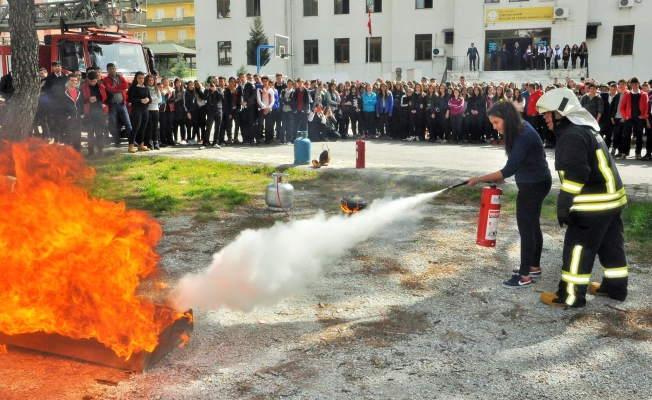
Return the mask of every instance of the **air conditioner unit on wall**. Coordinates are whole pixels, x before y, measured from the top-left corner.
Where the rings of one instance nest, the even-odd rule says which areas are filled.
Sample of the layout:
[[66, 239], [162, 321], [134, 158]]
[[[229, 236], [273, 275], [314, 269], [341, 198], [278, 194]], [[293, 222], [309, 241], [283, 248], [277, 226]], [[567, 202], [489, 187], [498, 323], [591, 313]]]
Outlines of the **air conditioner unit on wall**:
[[434, 49], [433, 50], [433, 56], [438, 57], [444, 56], [445, 54], [445, 48], [436, 48]]
[[635, 3], [634, 0], [618, 0], [619, 2], [619, 7], [622, 8], [629, 8], [633, 7]]
[[568, 18], [569, 16], [569, 8], [567, 7], [555, 7], [554, 12], [554, 18], [557, 19]]

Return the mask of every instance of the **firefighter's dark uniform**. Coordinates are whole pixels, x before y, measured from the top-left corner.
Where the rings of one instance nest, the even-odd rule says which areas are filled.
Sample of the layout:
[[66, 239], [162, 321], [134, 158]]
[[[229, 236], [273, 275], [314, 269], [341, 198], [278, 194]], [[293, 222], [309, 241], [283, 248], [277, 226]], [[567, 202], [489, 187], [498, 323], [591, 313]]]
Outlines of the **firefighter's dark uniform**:
[[615, 164], [601, 136], [589, 127], [576, 125], [565, 119], [554, 128], [557, 141], [555, 155], [555, 166], [561, 181], [557, 212], [559, 221], [568, 225], [564, 241], [562, 274], [555, 302], [564, 302], [567, 306], [582, 307], [586, 302], [585, 298], [596, 253], [603, 267], [603, 279], [599, 289], [600, 293], [617, 300], [624, 301], [627, 295], [628, 271], [625, 253], [621, 213], [627, 202], [625, 190]]

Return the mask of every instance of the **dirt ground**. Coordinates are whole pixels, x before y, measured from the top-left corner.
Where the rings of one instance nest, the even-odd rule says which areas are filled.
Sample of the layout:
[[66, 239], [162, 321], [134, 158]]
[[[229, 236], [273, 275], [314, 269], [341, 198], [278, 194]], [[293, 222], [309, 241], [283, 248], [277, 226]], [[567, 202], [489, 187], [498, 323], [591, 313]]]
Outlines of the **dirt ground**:
[[[302, 292], [274, 306], [245, 313], [222, 310], [195, 310], [195, 332], [185, 347], [176, 349], [145, 374], [129, 373], [83, 362], [10, 347], [0, 358], [0, 399], [154, 399], [381, 398], [396, 399], [435, 398], [640, 398], [652, 394], [652, 381], [648, 367], [652, 356], [652, 316], [648, 291], [652, 279], [648, 266], [630, 260], [630, 297], [625, 303], [591, 297], [586, 308], [574, 310], [554, 309], [538, 302], [540, 292], [554, 290], [560, 274], [563, 230], [549, 222], [544, 227], [543, 277], [529, 289], [507, 290], [500, 285], [518, 265], [519, 243], [514, 217], [501, 215], [497, 248], [491, 249], [475, 246], [477, 205], [460, 192], [434, 199], [419, 222], [397, 222], [355, 248], [349, 255], [324, 268], [322, 276]], [[234, 239], [243, 228], [267, 228], [285, 215], [267, 211], [262, 194], [253, 204], [214, 214], [215, 219], [200, 223], [192, 214], [159, 218], [165, 233], [157, 249], [161, 256], [161, 275], [144, 285], [144, 293], [161, 301], [166, 295], [149, 290], [162, 279], [171, 289], [184, 274], [202, 270], [210, 263], [211, 255]], [[425, 188], [334, 174], [327, 180], [296, 185], [293, 218], [309, 218], [320, 209], [332, 214], [338, 213], [339, 196], [357, 193], [368, 200], [388, 195], [401, 198]], [[601, 272], [597, 264], [593, 275], [599, 280]], [[290, 242], [281, 252], [293, 250]]]

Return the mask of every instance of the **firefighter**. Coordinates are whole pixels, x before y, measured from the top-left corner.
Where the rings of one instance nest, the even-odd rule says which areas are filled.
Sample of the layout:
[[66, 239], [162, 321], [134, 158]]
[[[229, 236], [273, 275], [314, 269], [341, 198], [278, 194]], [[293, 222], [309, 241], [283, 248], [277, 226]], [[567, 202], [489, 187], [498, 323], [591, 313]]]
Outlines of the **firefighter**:
[[[627, 297], [628, 271], [624, 243], [621, 213], [627, 202], [625, 190], [614, 161], [599, 132], [599, 125], [589, 112], [582, 108], [575, 94], [570, 89], [555, 89], [542, 96], [537, 103], [537, 109], [544, 117], [549, 129], [558, 137], [555, 152], [555, 168], [561, 180], [561, 185], [557, 206], [557, 215], [560, 226], [568, 225], [564, 241], [562, 273], [557, 292], [541, 294], [541, 301], [551, 306], [580, 307], [585, 306], [587, 289], [596, 296], [606, 296], [623, 302]], [[603, 278], [601, 283], [589, 281], [596, 253], [603, 267]]]

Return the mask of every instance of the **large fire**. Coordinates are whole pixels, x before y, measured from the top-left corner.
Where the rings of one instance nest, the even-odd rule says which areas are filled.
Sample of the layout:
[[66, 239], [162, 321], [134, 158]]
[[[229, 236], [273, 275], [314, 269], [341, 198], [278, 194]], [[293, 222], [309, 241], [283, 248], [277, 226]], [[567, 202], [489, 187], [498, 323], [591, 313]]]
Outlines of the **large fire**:
[[74, 338], [94, 338], [113, 350], [119, 356], [129, 358], [133, 352], [143, 350], [151, 352], [157, 344], [159, 333], [181, 315], [157, 307], [151, 302], [134, 294], [141, 280], [155, 272], [159, 256], [152, 250], [162, 235], [161, 227], [154, 218], [143, 212], [125, 210], [125, 203], [115, 203], [90, 197], [83, 185], [91, 181], [96, 171], [86, 165], [80, 153], [68, 146], [48, 145], [38, 139], [23, 143], [0, 143], [0, 331], [10, 335], [40, 331], [59, 334]]

